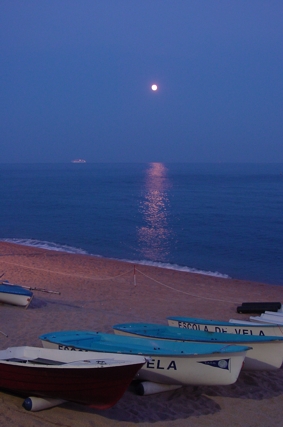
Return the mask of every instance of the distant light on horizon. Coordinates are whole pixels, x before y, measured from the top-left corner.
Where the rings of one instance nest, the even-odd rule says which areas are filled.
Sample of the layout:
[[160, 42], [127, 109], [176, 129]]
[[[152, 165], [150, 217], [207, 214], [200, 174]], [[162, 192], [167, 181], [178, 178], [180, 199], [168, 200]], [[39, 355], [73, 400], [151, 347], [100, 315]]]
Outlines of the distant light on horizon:
[[155, 84], [154, 83], [151, 87], [152, 91], [156, 91], [158, 88], [159, 87]]

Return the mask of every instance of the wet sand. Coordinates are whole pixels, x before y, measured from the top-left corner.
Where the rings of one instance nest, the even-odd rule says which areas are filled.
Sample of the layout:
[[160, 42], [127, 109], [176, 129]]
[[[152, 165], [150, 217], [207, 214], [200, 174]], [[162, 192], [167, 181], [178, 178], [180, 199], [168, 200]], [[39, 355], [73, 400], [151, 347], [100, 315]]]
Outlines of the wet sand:
[[[76, 255], [0, 242], [0, 274], [5, 273], [2, 278], [13, 283], [62, 293], [34, 291], [34, 298], [27, 309], [8, 305], [0, 304], [0, 330], [6, 333], [8, 337], [0, 336], [1, 349], [11, 346], [28, 345], [41, 346], [38, 336], [44, 333], [64, 329], [83, 329], [112, 332], [112, 325], [124, 322], [151, 322], [167, 324], [166, 317], [178, 315], [224, 320], [231, 318], [248, 319], [249, 315], [237, 314], [236, 309], [242, 302], [255, 301], [283, 301], [283, 287], [247, 281], [235, 280], [140, 265], [136, 265], [134, 276], [134, 264], [83, 255]], [[209, 426], [213, 427], [227, 425], [233, 426], [264, 427], [282, 424], [283, 404], [283, 368], [270, 372], [242, 372], [234, 385], [222, 387], [186, 387], [174, 391], [139, 397], [129, 390], [115, 406], [105, 411], [99, 411], [72, 403], [39, 412], [27, 412], [22, 407], [23, 398], [0, 392], [0, 424], [10, 426], [38, 426], [131, 427], [136, 425], [161, 427]]]

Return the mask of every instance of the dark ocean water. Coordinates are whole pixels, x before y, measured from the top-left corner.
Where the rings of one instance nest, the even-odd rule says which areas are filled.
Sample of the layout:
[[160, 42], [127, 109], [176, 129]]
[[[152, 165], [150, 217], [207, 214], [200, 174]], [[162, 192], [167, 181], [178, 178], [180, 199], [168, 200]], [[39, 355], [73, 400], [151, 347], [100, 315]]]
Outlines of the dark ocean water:
[[246, 279], [273, 284], [283, 285], [283, 164], [167, 164], [159, 163], [137, 164], [50, 164], [0, 165], [0, 194], [1, 198], [0, 221], [0, 239], [58, 250], [86, 253], [105, 257], [156, 264], [173, 268], [198, 271], [241, 279]]

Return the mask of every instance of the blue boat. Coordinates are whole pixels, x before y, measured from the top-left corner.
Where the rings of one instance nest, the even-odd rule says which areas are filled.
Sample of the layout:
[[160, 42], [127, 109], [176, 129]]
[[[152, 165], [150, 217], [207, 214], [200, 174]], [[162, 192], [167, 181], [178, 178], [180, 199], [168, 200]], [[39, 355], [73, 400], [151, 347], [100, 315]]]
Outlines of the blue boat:
[[273, 336], [253, 336], [227, 333], [223, 334], [215, 332], [209, 332], [197, 330], [183, 329], [159, 324], [139, 323], [127, 323], [113, 326], [114, 332], [121, 335], [159, 339], [171, 341], [179, 341], [199, 343], [214, 343], [230, 345], [245, 345], [253, 348], [248, 353], [244, 365], [244, 369], [251, 370], [274, 370], [281, 367], [283, 360], [283, 337]]
[[141, 369], [137, 375], [137, 379], [161, 384], [176, 385], [225, 385], [234, 383], [237, 379], [247, 353], [251, 349], [247, 346], [243, 346], [203, 343], [172, 342], [163, 340], [121, 336], [117, 335], [90, 331], [61, 331], [44, 334], [39, 337], [44, 347], [65, 350], [75, 350], [92, 352], [115, 353], [142, 355], [148, 357], [148, 361]]
[[4, 282], [0, 284], [0, 302], [3, 303], [15, 305], [25, 307], [27, 308], [31, 301], [33, 297], [33, 292], [21, 286], [8, 283], [9, 282]]

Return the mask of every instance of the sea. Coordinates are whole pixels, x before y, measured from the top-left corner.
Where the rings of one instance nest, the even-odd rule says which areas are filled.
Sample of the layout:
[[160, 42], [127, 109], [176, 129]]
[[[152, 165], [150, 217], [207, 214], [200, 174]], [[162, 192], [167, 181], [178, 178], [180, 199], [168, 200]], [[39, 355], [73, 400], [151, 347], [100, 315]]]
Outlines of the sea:
[[165, 163], [153, 162], [149, 163], [123, 163], [15, 164], [0, 164], [0, 240], [58, 251], [92, 255], [179, 270], [200, 273], [220, 277], [248, 280], [283, 286], [283, 164], [217, 164]]

